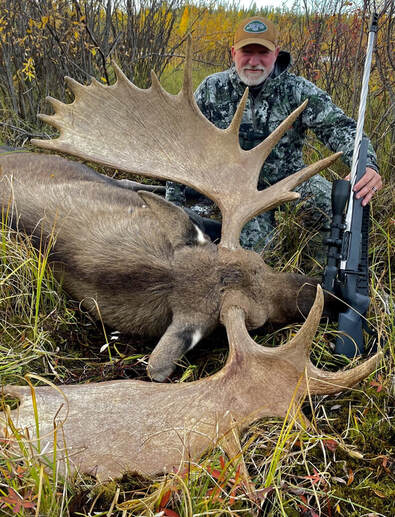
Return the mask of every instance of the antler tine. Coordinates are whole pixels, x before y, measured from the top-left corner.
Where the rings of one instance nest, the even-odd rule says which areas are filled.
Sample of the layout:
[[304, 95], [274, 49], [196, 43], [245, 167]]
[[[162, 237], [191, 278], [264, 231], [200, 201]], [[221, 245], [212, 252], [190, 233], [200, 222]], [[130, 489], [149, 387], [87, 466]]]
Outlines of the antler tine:
[[[66, 105], [57, 99], [50, 96], [46, 96], [46, 101], [50, 103], [55, 111], [55, 115], [38, 114], [37, 117], [42, 121], [56, 128], [61, 131], [64, 124], [63, 120], [63, 116], [66, 115], [67, 117], [67, 112], [65, 109]], [[78, 85], [79, 83], [68, 77], [65, 77], [66, 82], [75, 83]]]
[[151, 87], [159, 92], [163, 91], [162, 90], [162, 86], [161, 88], [160, 82], [155, 72], [152, 69], [151, 74]]
[[320, 160], [281, 180], [275, 184], [260, 192], [260, 197], [256, 211], [263, 211], [270, 210], [287, 201], [299, 199], [300, 195], [299, 193], [293, 191], [293, 189], [314, 175], [332, 165], [342, 154], [342, 152], [338, 152], [333, 154], [330, 156]]
[[70, 76], [65, 76], [64, 80], [68, 87], [72, 92], [74, 95], [76, 99], [80, 96], [78, 95], [83, 95], [84, 90], [84, 86]]
[[344, 389], [349, 388], [355, 385], [365, 378], [375, 370], [376, 370], [379, 362], [383, 357], [382, 351], [380, 351], [359, 365], [347, 371], [331, 372], [321, 370], [313, 365], [312, 363], [309, 363], [307, 370], [307, 374], [309, 378], [308, 385], [309, 391], [313, 394], [334, 394]]
[[[57, 121], [55, 117], [53, 115], [39, 114], [37, 116], [39, 120], [53, 126], [53, 127], [60, 130], [62, 126], [61, 125], [61, 120]], [[53, 141], [49, 140], [51, 141], [48, 141], [48, 145], [45, 147], [48, 149], [56, 149], [56, 146], [53, 145]], [[34, 144], [33, 140], [32, 141]]]
[[[307, 388], [313, 394], [332, 394], [353, 386], [365, 378], [377, 368], [378, 363], [383, 356], [382, 351], [350, 370], [334, 372], [323, 371], [312, 364], [309, 358], [310, 351], [313, 339], [318, 327], [322, 313], [324, 301], [323, 292], [321, 286], [317, 284], [317, 291], [315, 301], [305, 321], [294, 337], [284, 345], [274, 348], [263, 347], [254, 342], [250, 337], [245, 326], [245, 321], [242, 311], [231, 310], [231, 300], [225, 303], [221, 317], [227, 330], [231, 356], [237, 356], [240, 363], [243, 359], [249, 363], [254, 362], [262, 376], [271, 360], [275, 360], [282, 363], [281, 371], [276, 374], [281, 376], [283, 371], [290, 375], [290, 371], [298, 373], [295, 378], [299, 375], [305, 375], [305, 380], [300, 387], [301, 392]], [[253, 378], [250, 372], [249, 378]]]
[[[113, 88], [117, 86], [115, 85], [124, 85], [125, 89], [127, 87], [141, 91], [144, 91], [129, 81], [127, 77], [121, 69], [116, 63], [116, 62], [112, 60], [111, 64], [114, 70], [116, 79], [116, 83], [115, 84], [111, 86], [107, 86], [100, 83], [99, 83], [102, 87], [107, 88]], [[88, 88], [90, 86], [84, 86], [77, 83], [80, 87], [81, 85], [84, 90], [84, 88]]]
[[[308, 361], [309, 353], [313, 339], [316, 333], [322, 314], [324, 303], [324, 298], [321, 286], [317, 284], [317, 290], [314, 303], [305, 321], [294, 337], [285, 344], [275, 348], [263, 347], [254, 342], [250, 337], [245, 326], [244, 319], [242, 326], [235, 316], [229, 317], [224, 311], [231, 303], [225, 296], [221, 318], [226, 326], [230, 331], [229, 339], [230, 349], [237, 349], [239, 353], [245, 354], [246, 349], [249, 353], [253, 348], [258, 354], [268, 358], [278, 358], [282, 357], [296, 367], [301, 374], [303, 372]], [[238, 306], [243, 305], [239, 298]], [[245, 313], [248, 309], [244, 308]]]
[[228, 133], [234, 134], [238, 140], [239, 131], [245, 107], [248, 97], [249, 90], [250, 89], [246, 88], [238, 106], [231, 123], [225, 131]]
[[305, 369], [306, 377], [306, 383], [311, 394], [331, 394], [336, 393], [342, 389], [352, 387], [373, 372], [382, 356], [380, 351], [372, 357], [350, 370], [346, 371], [329, 372], [320, 369], [313, 365], [309, 358], [312, 341], [317, 330], [322, 313], [324, 302], [323, 290], [320, 285], [317, 285], [316, 299], [305, 322], [295, 336], [287, 343], [275, 349], [271, 349], [273, 356], [278, 356], [282, 355], [286, 360], [293, 363], [296, 368], [302, 373]]
[[304, 323], [294, 337], [285, 344], [273, 350], [277, 356], [283, 356], [286, 360], [290, 362], [302, 373], [310, 363], [309, 355], [314, 337], [317, 331], [322, 314], [324, 303], [324, 298], [322, 289], [320, 285], [317, 285], [317, 289], [315, 301]]
[[[239, 246], [238, 241], [241, 229], [246, 222], [256, 215], [265, 211], [270, 210], [288, 201], [296, 200], [300, 198], [300, 194], [291, 190], [320, 171], [330, 166], [342, 153], [339, 152], [312, 164], [269, 187], [262, 191], [251, 190], [250, 185], [239, 184], [238, 197], [240, 200], [240, 206], [228, 208], [227, 206], [221, 207], [222, 214], [227, 213], [228, 217], [224, 217], [222, 235], [220, 245], [227, 248], [236, 248]], [[236, 211], [236, 215], [232, 218], [230, 210]]]
[[[61, 113], [64, 105], [61, 101], [50, 96], [47, 96], [46, 99], [52, 106], [55, 112]], [[42, 119], [42, 115], [38, 115], [39, 118]]]

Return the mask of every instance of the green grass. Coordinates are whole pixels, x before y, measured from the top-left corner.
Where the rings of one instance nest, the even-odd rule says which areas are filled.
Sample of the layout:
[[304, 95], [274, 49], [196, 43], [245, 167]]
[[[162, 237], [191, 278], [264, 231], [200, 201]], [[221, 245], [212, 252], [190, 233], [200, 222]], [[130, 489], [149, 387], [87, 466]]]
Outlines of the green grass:
[[[161, 78], [161, 83], [165, 90], [172, 94], [177, 94], [181, 90], [183, 82], [183, 65], [180, 66], [168, 67], [162, 75]], [[218, 72], [223, 70], [223, 67], [214, 66], [210, 66], [209, 68], [199, 65], [195, 66], [194, 65], [192, 77], [193, 89], [196, 89], [197, 87], [207, 75]]]

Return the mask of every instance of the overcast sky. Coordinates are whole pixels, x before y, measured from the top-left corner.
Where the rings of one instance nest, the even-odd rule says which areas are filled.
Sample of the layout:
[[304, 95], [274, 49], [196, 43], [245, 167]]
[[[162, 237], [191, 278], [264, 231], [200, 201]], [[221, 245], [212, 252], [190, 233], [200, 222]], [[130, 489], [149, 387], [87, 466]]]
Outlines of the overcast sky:
[[[291, 7], [294, 2], [293, 0], [255, 0], [255, 5], [256, 3], [257, 8], [270, 7], [280, 7], [284, 4], [288, 6], [289, 7]], [[243, 7], [247, 8], [251, 5], [252, 1], [250, 0], [240, 0], [240, 6]]]

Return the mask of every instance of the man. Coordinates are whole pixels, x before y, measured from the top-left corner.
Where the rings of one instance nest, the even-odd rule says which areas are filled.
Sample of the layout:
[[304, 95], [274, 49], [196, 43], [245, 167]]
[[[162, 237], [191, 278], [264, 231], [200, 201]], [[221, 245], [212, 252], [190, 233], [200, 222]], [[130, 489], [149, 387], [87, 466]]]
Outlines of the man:
[[[290, 54], [277, 47], [278, 33], [277, 27], [269, 20], [256, 16], [242, 21], [235, 32], [234, 43], [231, 49], [233, 64], [229, 70], [211, 75], [200, 84], [195, 93], [196, 100], [203, 114], [219, 128], [226, 128], [230, 123], [246, 87], [249, 86], [249, 96], [240, 128], [239, 140], [242, 148], [248, 150], [256, 146], [274, 130], [284, 119], [307, 98], [309, 102], [304, 111], [271, 152], [260, 173], [258, 189], [263, 189], [304, 167], [302, 150], [307, 130], [312, 129], [319, 139], [333, 151], [343, 151], [343, 159], [350, 167], [352, 160], [356, 123], [333, 104], [328, 94], [310, 82], [289, 72]], [[295, 189], [301, 194], [306, 216], [306, 225], [318, 228], [324, 233], [328, 230], [331, 216], [331, 184], [320, 175], [316, 175]], [[274, 212], [268, 212], [255, 218], [244, 227], [241, 237], [241, 243], [244, 247], [260, 251], [271, 239], [275, 226]], [[374, 151], [369, 142], [367, 166], [365, 176], [355, 185], [356, 197], [363, 199], [362, 204], [366, 205], [382, 184]], [[185, 187], [171, 182], [167, 182], [166, 199], [180, 205], [185, 205]]]

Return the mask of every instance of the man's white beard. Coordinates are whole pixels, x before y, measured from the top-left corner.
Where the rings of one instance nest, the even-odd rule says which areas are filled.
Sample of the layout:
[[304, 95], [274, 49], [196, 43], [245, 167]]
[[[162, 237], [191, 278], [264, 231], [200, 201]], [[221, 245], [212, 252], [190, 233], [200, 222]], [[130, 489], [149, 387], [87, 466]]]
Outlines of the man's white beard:
[[[255, 86], [261, 84], [269, 75], [273, 69], [273, 66], [269, 69], [261, 66], [255, 67], [247, 66], [237, 70], [237, 72], [242, 82], [248, 86]], [[248, 72], [249, 69], [260, 70], [261, 74], [251, 73]]]

